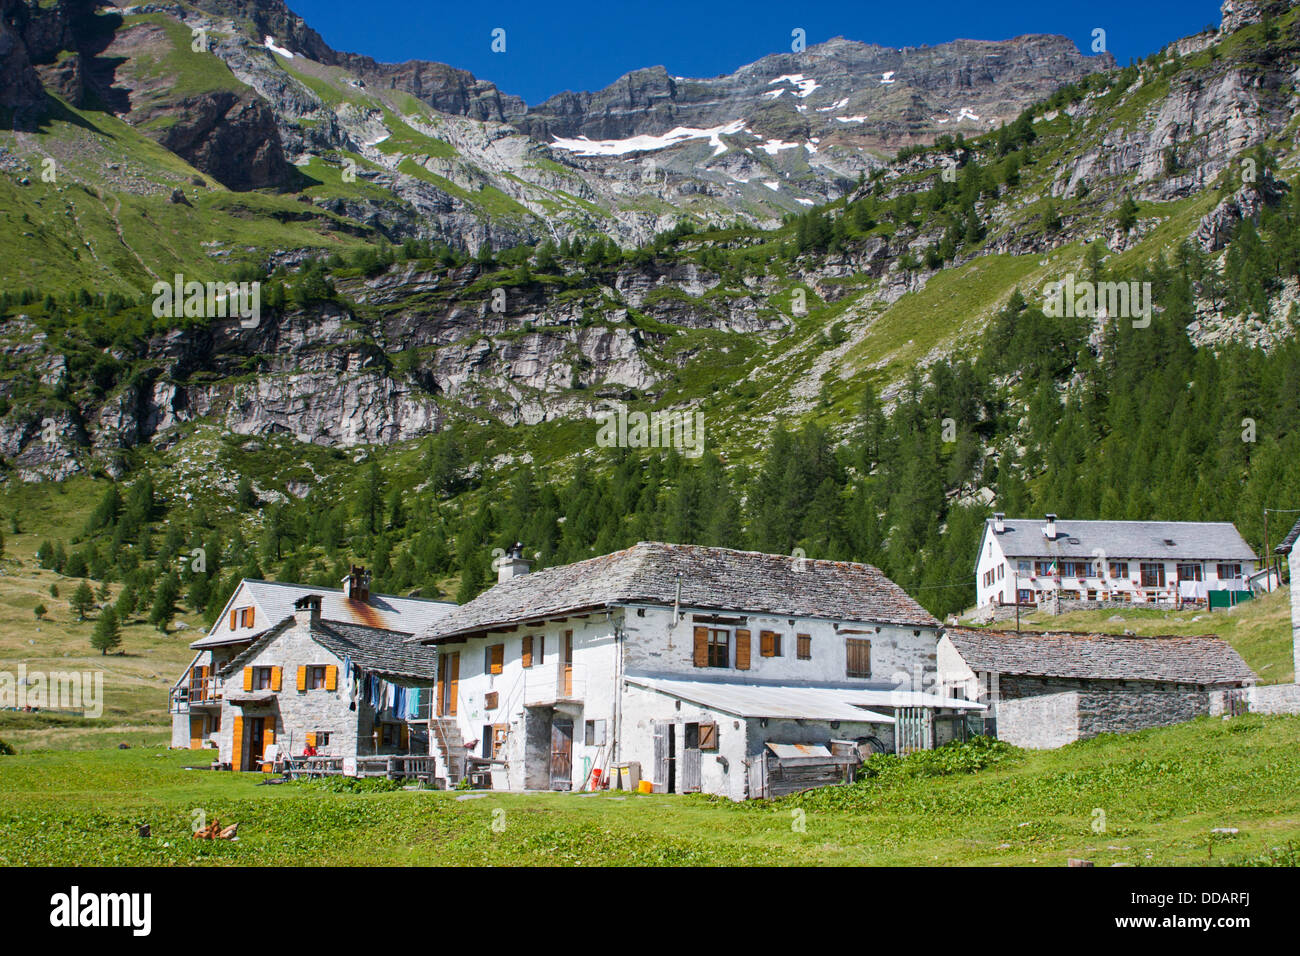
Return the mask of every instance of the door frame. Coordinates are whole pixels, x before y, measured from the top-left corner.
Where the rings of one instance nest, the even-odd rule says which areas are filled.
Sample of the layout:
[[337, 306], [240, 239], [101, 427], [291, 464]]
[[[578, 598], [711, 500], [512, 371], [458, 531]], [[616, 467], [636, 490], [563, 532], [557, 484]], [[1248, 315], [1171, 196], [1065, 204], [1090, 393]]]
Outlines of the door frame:
[[[556, 714], [551, 720], [550, 771], [550, 790], [572, 790], [574, 729], [575, 721], [571, 716]], [[561, 771], [565, 768], [557, 767], [557, 757], [561, 753], [567, 766], [567, 775], [557, 778], [557, 770]], [[557, 739], [568, 746], [557, 750]], [[563, 731], [567, 726], [567, 734]]]

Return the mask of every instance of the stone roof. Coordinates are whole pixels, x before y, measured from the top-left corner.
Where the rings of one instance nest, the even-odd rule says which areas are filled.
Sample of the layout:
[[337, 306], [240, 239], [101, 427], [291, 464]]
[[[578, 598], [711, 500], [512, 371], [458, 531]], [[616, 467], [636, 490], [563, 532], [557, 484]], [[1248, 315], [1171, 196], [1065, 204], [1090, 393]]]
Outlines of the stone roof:
[[790, 556], [690, 545], [642, 542], [622, 551], [513, 578], [494, 586], [469, 603], [458, 607], [418, 635], [416, 640], [428, 642], [559, 615], [625, 604], [674, 605], [680, 581], [680, 606], [689, 608], [937, 628], [938, 622], [880, 570], [865, 564], [807, 559], [798, 562]]
[[1252, 684], [1258, 678], [1231, 646], [1216, 636], [1128, 636], [1067, 632], [1014, 632], [948, 627], [945, 634], [971, 670], [1017, 675], [1102, 680], [1136, 680], [1196, 684]]
[[1103, 549], [1108, 559], [1229, 560], [1233, 561], [1256, 560], [1256, 555], [1231, 522], [1102, 521], [1056, 519], [1056, 538], [1050, 540], [1043, 534], [1044, 518], [1005, 518], [1003, 532], [994, 534], [994, 518], [986, 521], [986, 534], [995, 537], [1006, 557], [1094, 559], [1094, 549]]
[[1275, 554], [1285, 555], [1290, 554], [1298, 538], [1300, 538], [1300, 520], [1298, 520], [1283, 540], [1274, 550]]
[[[311, 625], [311, 638], [339, 659], [349, 658], [357, 668], [373, 673], [412, 680], [436, 680], [436, 653], [410, 641], [410, 633], [361, 625], [317, 620]], [[291, 615], [264, 633], [252, 644], [228, 663], [221, 671], [222, 677], [229, 677], [257, 656], [294, 621]]]
[[[455, 607], [455, 603], [426, 599], [371, 593], [366, 601], [348, 598], [343, 590], [335, 588], [323, 588], [299, 584], [245, 578], [241, 582], [247, 595], [255, 601], [272, 623], [292, 614], [295, 601], [309, 595], [321, 596], [321, 618], [327, 621], [361, 625], [393, 631], [399, 630], [412, 634], [419, 633]], [[190, 646], [197, 649], [255, 639], [261, 634], [245, 636], [214, 635], [196, 640]]]

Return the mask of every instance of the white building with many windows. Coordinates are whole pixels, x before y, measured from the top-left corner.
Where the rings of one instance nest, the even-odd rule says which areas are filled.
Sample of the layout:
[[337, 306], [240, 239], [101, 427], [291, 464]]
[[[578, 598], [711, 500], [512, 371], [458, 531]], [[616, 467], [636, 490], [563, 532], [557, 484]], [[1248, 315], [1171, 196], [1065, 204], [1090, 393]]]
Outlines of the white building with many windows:
[[1182, 522], [1059, 520], [1053, 513], [1042, 519], [1010, 518], [998, 513], [986, 522], [975, 567], [978, 605], [1038, 604], [1053, 601], [1176, 605], [1210, 600], [1211, 592], [1249, 592], [1259, 559], [1231, 522]]
[[710, 792], [739, 800], [834, 782], [867, 751], [929, 748], [982, 725], [983, 704], [928, 694], [933, 684], [939, 623], [874, 566], [716, 548], [643, 542], [625, 550], [531, 574], [517, 547], [499, 569], [499, 584], [430, 625], [416, 640], [437, 649], [438, 675], [431, 735], [440, 776], [452, 784], [463, 775], [490, 777], [494, 789], [591, 790], [625, 769], [659, 792]]

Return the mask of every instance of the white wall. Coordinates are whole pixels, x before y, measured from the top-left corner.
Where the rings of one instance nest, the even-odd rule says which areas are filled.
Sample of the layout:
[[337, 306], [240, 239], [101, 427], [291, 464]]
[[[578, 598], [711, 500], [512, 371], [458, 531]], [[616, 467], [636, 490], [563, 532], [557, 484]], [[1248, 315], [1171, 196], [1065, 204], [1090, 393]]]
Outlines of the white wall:
[[[439, 645], [439, 655], [459, 654], [459, 687], [456, 720], [465, 741], [475, 741], [474, 755], [482, 755], [484, 725], [508, 723], [509, 730], [504, 757], [508, 767], [494, 771], [493, 785], [508, 789], [525, 789], [526, 779], [524, 762], [526, 735], [525, 714], [528, 704], [555, 702], [563, 659], [565, 630], [573, 630], [573, 676], [572, 696], [582, 703], [566, 710], [574, 721], [573, 770], [572, 786], [576, 791], [585, 781], [585, 770], [601, 756], [600, 764], [605, 770], [610, 749], [585, 746], [585, 720], [605, 720], [607, 739], [613, 739], [618, 661], [615, 633], [618, 615], [602, 611], [585, 617], [571, 617], [564, 621], [472, 638], [463, 643]], [[485, 648], [495, 644], [505, 644], [502, 673], [493, 675], [485, 669]], [[526, 669], [522, 664], [522, 643], [524, 635], [533, 635], [534, 663], [544, 636], [544, 661]], [[486, 706], [488, 693], [498, 694], [497, 707], [489, 711]]]
[[[683, 607], [681, 620], [673, 626], [673, 609], [663, 607], [628, 608], [625, 613], [625, 671], [630, 674], [665, 675], [688, 679], [788, 682], [792, 684], [833, 683], [848, 684], [895, 683], [916, 678], [919, 669], [933, 671], [938, 628], [918, 628], [850, 622], [838, 630], [835, 621], [762, 615], [719, 614], [724, 617], [745, 617], [745, 624], [731, 626], [730, 667], [694, 667], [693, 641], [694, 617], [708, 612]], [[846, 642], [849, 638], [870, 640], [871, 678], [848, 678], [846, 670]], [[733, 634], [737, 626], [750, 630], [750, 669], [741, 671], [735, 668], [736, 642]], [[780, 657], [761, 657], [760, 631], [772, 630], [782, 635]], [[811, 638], [811, 660], [798, 660], [796, 634], [807, 633]]]

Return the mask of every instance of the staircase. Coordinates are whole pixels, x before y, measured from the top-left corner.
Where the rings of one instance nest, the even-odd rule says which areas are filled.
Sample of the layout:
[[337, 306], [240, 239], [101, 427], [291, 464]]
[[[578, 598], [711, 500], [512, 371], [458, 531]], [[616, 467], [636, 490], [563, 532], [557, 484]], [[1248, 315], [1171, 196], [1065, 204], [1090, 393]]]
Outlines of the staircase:
[[433, 749], [446, 776], [446, 784], [449, 788], [455, 786], [465, 774], [465, 750], [462, 736], [456, 718], [446, 717], [434, 717], [430, 719], [429, 728]]

